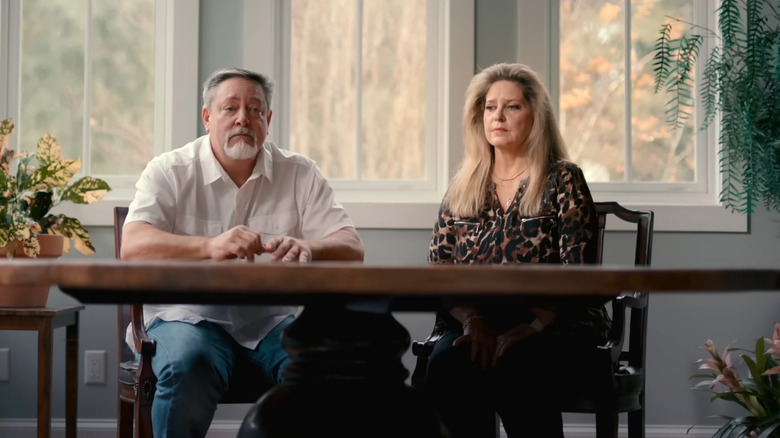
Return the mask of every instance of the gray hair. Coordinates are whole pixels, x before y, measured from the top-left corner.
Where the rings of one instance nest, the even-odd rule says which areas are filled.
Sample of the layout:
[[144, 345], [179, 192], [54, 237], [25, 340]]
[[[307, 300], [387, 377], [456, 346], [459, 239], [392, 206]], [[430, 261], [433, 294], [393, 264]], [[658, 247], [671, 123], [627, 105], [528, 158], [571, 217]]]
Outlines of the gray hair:
[[246, 69], [238, 68], [227, 68], [214, 71], [203, 84], [203, 88], [202, 95], [204, 108], [209, 109], [213, 99], [214, 91], [222, 82], [235, 77], [243, 78], [256, 83], [258, 87], [258, 91], [262, 91], [266, 102], [266, 110], [270, 110], [271, 101], [272, 97], [274, 84], [269, 78], [263, 75]]

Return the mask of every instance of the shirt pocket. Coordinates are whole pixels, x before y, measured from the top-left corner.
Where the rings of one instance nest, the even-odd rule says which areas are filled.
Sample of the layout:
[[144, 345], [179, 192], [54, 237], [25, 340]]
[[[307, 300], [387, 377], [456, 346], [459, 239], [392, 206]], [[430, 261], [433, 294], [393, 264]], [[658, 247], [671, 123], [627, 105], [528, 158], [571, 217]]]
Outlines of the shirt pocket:
[[517, 261], [529, 263], [545, 262], [549, 260], [552, 253], [556, 252], [557, 244], [557, 216], [553, 214], [520, 218], [519, 229], [518, 243], [523, 242], [514, 248]]
[[256, 215], [248, 219], [247, 223], [250, 229], [260, 233], [264, 242], [273, 237], [282, 236], [288, 236], [296, 238], [302, 238], [299, 231], [298, 220], [298, 216], [296, 212], [288, 212], [284, 213], [263, 215]]
[[482, 229], [480, 221], [460, 220], [454, 220], [452, 226], [455, 236], [455, 245], [453, 249], [453, 259], [459, 263], [471, 263], [479, 259], [479, 251], [480, 247], [479, 242]]

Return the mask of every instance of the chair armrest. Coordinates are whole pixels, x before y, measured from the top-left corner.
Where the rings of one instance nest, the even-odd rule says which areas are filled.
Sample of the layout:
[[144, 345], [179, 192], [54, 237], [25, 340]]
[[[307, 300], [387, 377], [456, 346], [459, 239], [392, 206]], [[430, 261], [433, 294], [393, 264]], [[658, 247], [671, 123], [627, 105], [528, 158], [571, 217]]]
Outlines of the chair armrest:
[[636, 293], [629, 295], [621, 295], [612, 299], [612, 325], [609, 332], [607, 342], [597, 348], [604, 350], [611, 350], [611, 361], [616, 364], [620, 361], [623, 351], [624, 341], [626, 330], [626, 309], [636, 309], [640, 310], [646, 308], [647, 304], [647, 297], [645, 293]]
[[437, 333], [435, 329], [424, 341], [414, 341], [412, 344], [412, 354], [417, 357], [416, 364], [411, 377], [411, 385], [415, 388], [424, 388], [425, 379], [427, 372], [427, 368], [428, 360], [433, 350], [436, 343], [443, 335], [442, 333]]
[[428, 357], [432, 352], [436, 342], [442, 337], [442, 333], [437, 333], [433, 332], [423, 341], [414, 341], [412, 344], [412, 351], [413, 355], [418, 357], [423, 356]]

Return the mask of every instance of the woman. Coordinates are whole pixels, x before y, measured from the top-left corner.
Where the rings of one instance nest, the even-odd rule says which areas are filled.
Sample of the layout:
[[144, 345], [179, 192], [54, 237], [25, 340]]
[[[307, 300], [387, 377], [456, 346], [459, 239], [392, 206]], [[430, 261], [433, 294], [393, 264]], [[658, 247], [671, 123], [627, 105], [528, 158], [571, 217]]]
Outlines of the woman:
[[[595, 233], [597, 214], [581, 168], [569, 161], [548, 94], [536, 73], [522, 64], [496, 64], [475, 75], [467, 89], [463, 120], [465, 156], [443, 200], [434, 229], [428, 259], [433, 264], [512, 263], [556, 263], [571, 264], [594, 263], [596, 255]], [[498, 413], [509, 437], [563, 437], [556, 382], [587, 379], [587, 352], [605, 340], [610, 321], [603, 306], [538, 300], [531, 304], [524, 302], [502, 302], [500, 306], [484, 306], [477, 301], [451, 303], [437, 314], [437, 331], [445, 334], [432, 351], [425, 384], [451, 437], [483, 437], [492, 410]], [[577, 374], [558, 375], [564, 368]]]

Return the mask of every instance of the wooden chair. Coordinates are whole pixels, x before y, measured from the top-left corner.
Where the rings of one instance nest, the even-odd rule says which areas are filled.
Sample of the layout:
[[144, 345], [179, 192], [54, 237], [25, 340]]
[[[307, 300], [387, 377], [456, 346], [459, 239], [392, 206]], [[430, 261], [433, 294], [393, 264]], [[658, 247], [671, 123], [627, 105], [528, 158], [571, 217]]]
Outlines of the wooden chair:
[[[145, 437], [152, 438], [151, 406], [156, 386], [156, 380], [151, 367], [151, 358], [154, 354], [156, 349], [155, 341], [147, 338], [143, 323], [143, 307], [141, 303], [128, 305], [122, 304], [117, 306], [117, 321], [118, 339], [117, 350], [119, 354], [118, 387], [119, 398], [117, 424], [117, 434], [118, 438]], [[122, 230], [128, 211], [128, 207], [114, 207], [114, 230], [115, 258], [120, 259]], [[132, 322], [135, 347], [141, 354], [141, 361], [137, 360], [135, 355], [125, 342], [126, 327]]]
[[[147, 336], [143, 322], [143, 303], [118, 304], [117, 317], [119, 363], [118, 382], [119, 403], [118, 408], [117, 433], [118, 438], [152, 438], [151, 408], [156, 388], [156, 380], [151, 367], [151, 360], [156, 348], [155, 341]], [[269, 387], [258, 380], [233, 386], [221, 399], [219, 403], [254, 403]], [[122, 230], [128, 211], [128, 207], [114, 207], [114, 229], [115, 257], [120, 258]], [[125, 342], [126, 327], [131, 323], [135, 349], [141, 353], [140, 361], [136, 359], [135, 355]]]
[[[604, 364], [606, 373], [592, 377], [598, 380], [594, 390], [572, 386], [561, 392], [562, 412], [596, 414], [597, 438], [618, 438], [619, 413], [628, 413], [628, 438], [645, 438], [645, 365], [648, 295], [642, 292], [627, 292], [611, 300], [612, 327], [607, 343], [597, 348], [595, 359]], [[598, 217], [597, 242], [597, 263], [602, 264], [605, 229], [607, 216], [612, 215], [624, 221], [636, 224], [636, 237], [634, 260], [635, 265], [649, 266], [651, 261], [654, 213], [650, 211], [636, 211], [627, 209], [615, 202], [596, 202]], [[426, 340], [412, 342], [412, 352], [418, 358], [412, 377], [412, 386], [423, 390], [428, 358], [441, 334], [434, 332]], [[498, 435], [498, 416], [494, 415], [496, 421], [487, 421], [485, 426], [491, 428], [485, 435]]]

